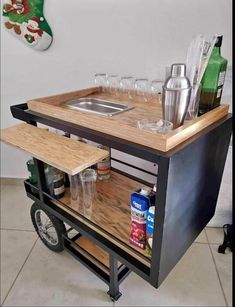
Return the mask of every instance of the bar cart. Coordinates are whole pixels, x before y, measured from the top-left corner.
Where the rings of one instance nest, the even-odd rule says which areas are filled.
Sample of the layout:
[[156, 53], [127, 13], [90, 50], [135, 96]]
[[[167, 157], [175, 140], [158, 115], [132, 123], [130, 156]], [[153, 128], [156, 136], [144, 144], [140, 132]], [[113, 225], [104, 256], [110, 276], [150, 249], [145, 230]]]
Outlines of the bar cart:
[[[27, 123], [2, 130], [1, 139], [10, 144], [30, 153], [33, 157], [37, 172], [37, 185], [33, 185], [25, 179], [25, 189], [27, 194], [34, 202], [31, 209], [32, 220], [37, 232], [46, 246], [57, 252], [65, 249], [106, 283], [109, 287], [109, 294], [112, 300], [120, 298], [119, 285], [132, 270], [157, 289], [160, 285], [214, 215], [224, 167], [230, 140], [232, 118], [228, 111], [228, 105], [223, 105], [203, 115], [164, 135], [147, 131], [140, 131], [136, 126], [136, 120], [144, 118], [152, 119], [161, 118], [161, 106], [155, 102], [147, 104], [137, 100], [126, 102], [135, 107], [127, 112], [108, 118], [76, 111], [65, 107], [65, 102], [82, 97], [99, 97], [111, 100], [120, 100], [120, 98], [111, 97], [109, 93], [102, 93], [98, 87], [79, 91], [37, 99], [11, 107], [12, 116]], [[133, 165], [130, 161], [126, 162], [111, 155], [112, 167], [111, 179], [106, 182], [97, 182], [97, 197], [93, 204], [92, 218], [86, 218], [75, 205], [71, 203], [68, 190], [63, 198], [56, 200], [47, 192], [44, 172], [43, 161], [69, 174], [73, 175], [94, 164], [105, 157], [104, 151], [83, 143], [38, 128], [37, 123], [65, 131], [67, 135], [75, 135], [155, 164], [156, 168], [151, 171], [142, 168], [138, 165]], [[138, 188], [144, 186], [153, 187], [153, 183], [157, 185], [152, 253], [151, 257], [145, 251], [130, 243], [129, 239], [131, 218], [130, 217], [130, 195]], [[145, 180], [143, 175], [135, 176], [130, 174], [129, 169], [137, 170], [142, 174], [147, 174], [154, 178], [154, 182]], [[51, 224], [44, 226], [37, 217], [44, 212]], [[47, 230], [52, 225], [57, 235], [55, 239], [48, 235]], [[77, 230], [76, 234], [71, 236], [71, 230]], [[70, 226], [67, 231], [64, 222]]]

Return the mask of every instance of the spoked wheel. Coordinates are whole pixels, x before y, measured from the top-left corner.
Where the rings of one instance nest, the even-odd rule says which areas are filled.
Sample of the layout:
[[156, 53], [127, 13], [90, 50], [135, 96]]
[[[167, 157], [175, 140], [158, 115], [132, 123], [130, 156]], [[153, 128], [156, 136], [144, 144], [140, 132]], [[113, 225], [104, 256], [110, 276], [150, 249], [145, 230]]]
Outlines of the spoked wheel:
[[44, 244], [51, 250], [55, 252], [60, 252], [64, 250], [62, 239], [62, 235], [66, 235], [66, 230], [64, 225], [63, 222], [53, 215], [45, 210], [41, 208], [41, 206], [35, 203], [34, 203], [31, 208], [31, 216], [32, 222], [37, 233]]

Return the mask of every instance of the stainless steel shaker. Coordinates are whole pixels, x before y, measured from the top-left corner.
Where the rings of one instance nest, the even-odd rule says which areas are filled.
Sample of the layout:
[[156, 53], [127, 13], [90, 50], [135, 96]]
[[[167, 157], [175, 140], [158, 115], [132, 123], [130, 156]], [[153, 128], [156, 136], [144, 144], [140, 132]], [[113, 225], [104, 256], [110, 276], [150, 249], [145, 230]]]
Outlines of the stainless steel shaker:
[[164, 119], [173, 123], [173, 128], [176, 128], [182, 125], [184, 121], [189, 104], [190, 100], [191, 90], [190, 80], [186, 76], [186, 64], [171, 64], [171, 75], [166, 80], [163, 86], [162, 100], [163, 116]]

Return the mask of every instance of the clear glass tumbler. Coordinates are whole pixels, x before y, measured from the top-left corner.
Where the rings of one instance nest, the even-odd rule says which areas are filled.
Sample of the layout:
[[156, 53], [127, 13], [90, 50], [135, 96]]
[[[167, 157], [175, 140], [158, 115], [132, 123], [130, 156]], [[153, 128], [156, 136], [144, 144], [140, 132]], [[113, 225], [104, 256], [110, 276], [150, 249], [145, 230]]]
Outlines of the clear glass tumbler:
[[82, 187], [80, 178], [79, 174], [75, 174], [77, 175], [69, 175], [70, 186], [70, 190], [71, 204], [74, 206], [81, 212], [83, 211], [82, 196]]
[[135, 91], [136, 95], [142, 98], [146, 102], [150, 100], [150, 86], [149, 81], [150, 80], [142, 78], [144, 79], [136, 79], [135, 82]]
[[95, 85], [99, 87], [100, 87], [102, 92], [106, 91], [108, 85], [107, 83], [107, 79], [108, 77], [106, 73], [97, 73], [99, 74], [95, 74], [94, 79]]
[[120, 84], [120, 89], [121, 93], [125, 96], [125, 94], [128, 98], [132, 99], [133, 97], [134, 88], [135, 84], [135, 80], [134, 77], [128, 76], [130, 77], [121, 77]]
[[119, 89], [120, 83], [120, 79], [118, 75], [108, 75], [108, 88], [110, 92], [111, 93], [116, 95], [117, 97], [119, 94], [120, 87]]
[[156, 100], [159, 103], [161, 103], [162, 87], [164, 83], [164, 81], [160, 80], [153, 80], [151, 83], [151, 93], [152, 99]]
[[165, 80], [171, 76], [171, 66], [166, 66], [165, 69]]
[[93, 169], [89, 169], [91, 168], [87, 169], [86, 169], [80, 173], [80, 179], [82, 184], [83, 194], [83, 203], [84, 213], [86, 217], [90, 218], [92, 214], [92, 205], [96, 194], [96, 190], [97, 172]]
[[161, 119], [157, 121], [150, 121], [146, 119], [142, 119], [142, 120], [137, 121], [137, 127], [144, 130], [156, 132], [164, 134], [172, 130], [173, 128], [173, 123], [170, 122], [165, 120]]
[[198, 116], [199, 106], [201, 91], [201, 84], [196, 84], [192, 89], [191, 94], [190, 101], [187, 112], [186, 116], [186, 120], [192, 120]]

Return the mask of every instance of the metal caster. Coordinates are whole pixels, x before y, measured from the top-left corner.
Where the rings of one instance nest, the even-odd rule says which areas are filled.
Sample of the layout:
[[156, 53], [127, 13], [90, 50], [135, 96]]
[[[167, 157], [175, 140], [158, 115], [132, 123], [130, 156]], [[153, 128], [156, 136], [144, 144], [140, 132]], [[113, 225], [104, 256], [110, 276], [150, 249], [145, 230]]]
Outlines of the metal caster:
[[109, 290], [107, 293], [110, 297], [111, 301], [115, 302], [116, 301], [121, 297], [122, 293], [120, 292], [119, 292], [115, 295], [111, 295]]

